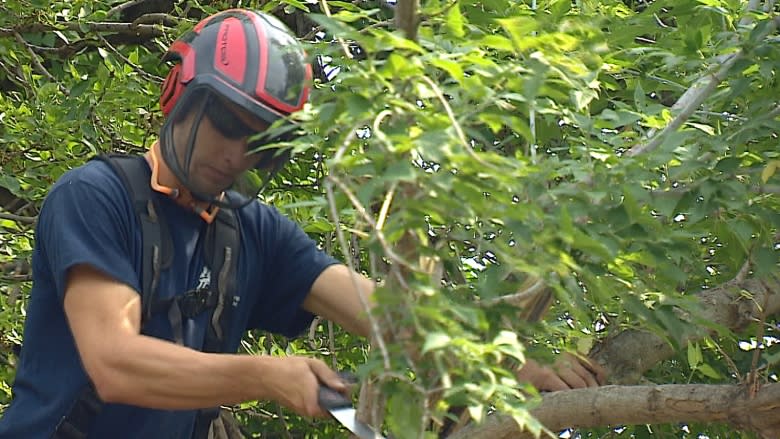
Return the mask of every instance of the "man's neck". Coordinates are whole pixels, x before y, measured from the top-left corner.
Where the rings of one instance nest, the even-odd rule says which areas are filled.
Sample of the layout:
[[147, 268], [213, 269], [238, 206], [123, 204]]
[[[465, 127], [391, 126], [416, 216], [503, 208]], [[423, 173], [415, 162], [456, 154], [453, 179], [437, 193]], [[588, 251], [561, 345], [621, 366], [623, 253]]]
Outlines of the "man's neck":
[[177, 178], [162, 158], [159, 140], [156, 141], [144, 156], [152, 171], [151, 181], [150, 182], [152, 189], [169, 196], [175, 202], [181, 206], [191, 210], [205, 220], [206, 222], [211, 223], [218, 212], [219, 208], [203, 201], [197, 200], [192, 194]]

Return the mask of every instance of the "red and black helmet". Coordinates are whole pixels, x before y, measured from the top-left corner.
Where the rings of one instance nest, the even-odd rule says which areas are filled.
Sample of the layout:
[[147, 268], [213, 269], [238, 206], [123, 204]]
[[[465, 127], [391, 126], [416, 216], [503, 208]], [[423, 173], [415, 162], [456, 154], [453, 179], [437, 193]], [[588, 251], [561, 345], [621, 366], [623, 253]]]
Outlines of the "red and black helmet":
[[304, 51], [283, 23], [271, 15], [244, 9], [231, 9], [210, 16], [200, 22], [189, 32], [173, 42], [163, 60], [179, 62], [169, 73], [163, 84], [160, 103], [163, 114], [169, 115], [189, 85], [194, 82], [212, 89], [217, 94], [269, 123], [302, 109], [308, 98], [312, 67], [306, 62]]
[[[198, 123], [194, 124], [188, 141], [174, 145], [173, 126], [181, 116], [196, 111], [198, 122], [203, 118], [205, 110], [215, 98], [232, 104], [270, 125], [303, 108], [308, 98], [312, 72], [302, 47], [283, 23], [271, 15], [244, 9], [230, 9], [207, 17], [171, 45], [163, 60], [176, 62], [164, 81], [160, 98], [160, 105], [166, 120], [161, 133], [162, 156], [173, 173], [196, 197], [229, 207], [237, 207], [254, 198], [270, 179], [289, 159], [289, 149], [269, 153], [252, 172], [247, 172], [234, 182], [227, 196], [203, 194], [195, 187], [190, 170], [190, 160], [194, 150]], [[287, 134], [275, 136], [268, 133], [271, 143], [285, 139], [289, 134], [292, 124], [287, 123], [279, 129]], [[193, 97], [204, 97], [198, 110], [192, 109]], [[242, 196], [232, 198], [241, 202], [224, 203], [234, 192]]]

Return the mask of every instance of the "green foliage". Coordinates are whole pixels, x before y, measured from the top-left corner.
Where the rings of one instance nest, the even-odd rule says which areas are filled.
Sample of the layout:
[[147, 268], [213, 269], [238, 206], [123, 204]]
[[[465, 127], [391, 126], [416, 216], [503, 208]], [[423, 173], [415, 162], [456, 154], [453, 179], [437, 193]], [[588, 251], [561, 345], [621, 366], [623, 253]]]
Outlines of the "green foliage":
[[[332, 81], [317, 80], [310, 108], [300, 116], [304, 137], [297, 142], [295, 160], [273, 183], [264, 198], [300, 223], [322, 246], [383, 283], [377, 294], [390, 335], [386, 353], [321, 322], [304, 340], [282, 340], [263, 333], [248, 336], [243, 347], [252, 354], [317, 354], [338, 367], [377, 379], [387, 401], [386, 426], [397, 438], [417, 437], [446, 418], [452, 407], [464, 407], [477, 422], [495, 408], [539, 433], [542, 427], [527, 414], [535, 392], [518, 386], [507, 365], [565, 350], [576, 351], [627, 327], [653, 330], [678, 349], [678, 355], [647, 373], [656, 383], [730, 383], [746, 375], [753, 365], [753, 351], [740, 351], [739, 340], [755, 340], [756, 326], [738, 334], [717, 327], [719, 336], [684, 345], [700, 328], [680, 319], [681, 312], [696, 316], [699, 305], [692, 294], [733, 279], [749, 261], [753, 277], [777, 276], [780, 169], [777, 68], [780, 62], [773, 13], [744, 13], [744, 2], [724, 0], [692, 1], [542, 0], [533, 3], [510, 0], [421, 1], [419, 39], [411, 42], [392, 28], [392, 9], [384, 2], [329, 2], [331, 15], [312, 2], [285, 0], [241, 3], [275, 12], [289, 23], [306, 23], [298, 35], [315, 35], [308, 50], [339, 70]], [[0, 188], [33, 206], [19, 212], [33, 217], [49, 186], [64, 172], [100, 151], [138, 151], [151, 144], [160, 125], [157, 97], [166, 68], [158, 60], [169, 41], [196, 21], [193, 11], [171, 10], [175, 25], [148, 25], [158, 33], [143, 39], [95, 29], [94, 23], [122, 19], [107, 12], [121, 2], [5, 2], [0, 7], [0, 164]], [[14, 360], [4, 347], [19, 343], [28, 285], [4, 267], [0, 284], [0, 403], [8, 400]], [[304, 420], [265, 402], [241, 405], [236, 415], [248, 433], [274, 436], [288, 430], [293, 437], [338, 437], [344, 432], [332, 422]], [[544, 321], [531, 326], [498, 299], [518, 292], [528, 279], [541, 278], [557, 299]], [[29, 260], [33, 236], [29, 222], [0, 219], [0, 265]], [[700, 104], [671, 134], [661, 131], [681, 116], [674, 102], [717, 72], [730, 55], [740, 57]], [[679, 432], [680, 426], [638, 427], [620, 432], [633, 437], [659, 437]], [[766, 377], [777, 371], [777, 347], [766, 340], [760, 348]], [[684, 428], [714, 437], [735, 437], [723, 426], [692, 425]], [[635, 155], [631, 152], [660, 134], [664, 136], [656, 149]], [[196, 7], [207, 13], [226, 8], [229, 2], [204, 2]], [[766, 323], [765, 337], [776, 337], [777, 327]], [[346, 232], [346, 248], [337, 238]]]

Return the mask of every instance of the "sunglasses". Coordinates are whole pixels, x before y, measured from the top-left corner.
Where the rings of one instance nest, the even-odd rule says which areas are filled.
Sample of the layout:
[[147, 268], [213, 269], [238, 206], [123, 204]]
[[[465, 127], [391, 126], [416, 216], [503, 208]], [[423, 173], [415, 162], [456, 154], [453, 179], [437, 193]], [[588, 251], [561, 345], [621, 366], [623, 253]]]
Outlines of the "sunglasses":
[[[260, 131], [246, 124], [226, 105], [218, 99], [212, 98], [207, 103], [204, 113], [214, 127], [223, 137], [234, 140], [248, 137], [247, 151], [255, 152], [264, 146], [269, 144], [290, 141], [295, 137], [291, 126], [272, 129], [273, 132]], [[290, 158], [290, 150], [269, 150], [262, 154], [255, 168], [262, 169], [276, 169]]]
[[292, 131], [292, 126], [280, 127], [266, 131], [257, 129], [247, 125], [231, 109], [218, 99], [212, 98], [207, 104], [204, 112], [214, 128], [224, 137], [233, 140], [250, 137], [247, 147], [250, 152], [260, 148], [265, 145], [273, 143], [290, 141], [295, 137]]
[[258, 130], [247, 125], [232, 111], [218, 99], [212, 98], [207, 103], [205, 110], [206, 116], [214, 127], [223, 137], [234, 140], [258, 134]]

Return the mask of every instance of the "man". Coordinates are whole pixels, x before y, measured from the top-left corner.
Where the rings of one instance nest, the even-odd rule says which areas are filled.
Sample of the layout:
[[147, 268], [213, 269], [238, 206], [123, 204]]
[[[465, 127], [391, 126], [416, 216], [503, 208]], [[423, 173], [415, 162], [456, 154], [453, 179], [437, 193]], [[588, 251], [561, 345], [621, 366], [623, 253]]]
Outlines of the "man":
[[[147, 256], [134, 200], [121, 175], [104, 161], [95, 160], [65, 174], [51, 189], [39, 217], [33, 261], [34, 280], [12, 403], [0, 421], [0, 438], [76, 437], [79, 433], [91, 438], [188, 438], [198, 434], [199, 409], [254, 400], [273, 400], [304, 416], [326, 416], [317, 403], [317, 389], [323, 384], [343, 392], [346, 385], [320, 360], [295, 356], [283, 357], [236, 355], [244, 331], [257, 328], [289, 335], [299, 334], [316, 314], [336, 322], [352, 333], [368, 337], [370, 333], [359, 293], [370, 299], [374, 284], [320, 251], [299, 227], [273, 209], [256, 201], [257, 192], [288, 158], [282, 152], [261, 150], [278, 131], [275, 123], [304, 106], [311, 74], [302, 50], [283, 25], [271, 16], [247, 10], [230, 10], [208, 17], [170, 47], [166, 58], [177, 62], [163, 85], [161, 108], [166, 117], [160, 138], [140, 161], [146, 168], [156, 207], [149, 212], [164, 223], [172, 245], [172, 261], [153, 278], [155, 310], [146, 314], [144, 265]], [[184, 297], [214, 298], [213, 283], [230, 281], [208, 261], [215, 249], [207, 237], [220, 210], [234, 212], [240, 233], [239, 254], [224, 254], [224, 260], [236, 257], [235, 287], [214, 305], [190, 314], [184, 313]], [[540, 388], [550, 390], [598, 385], [597, 378], [576, 361], [557, 371], [530, 362], [520, 375]], [[86, 416], [80, 405], [84, 389], [93, 389], [99, 399], [99, 409]], [[220, 329], [220, 353], [206, 347], [211, 333]], [[231, 316], [223, 327], [216, 324], [222, 314]]]

